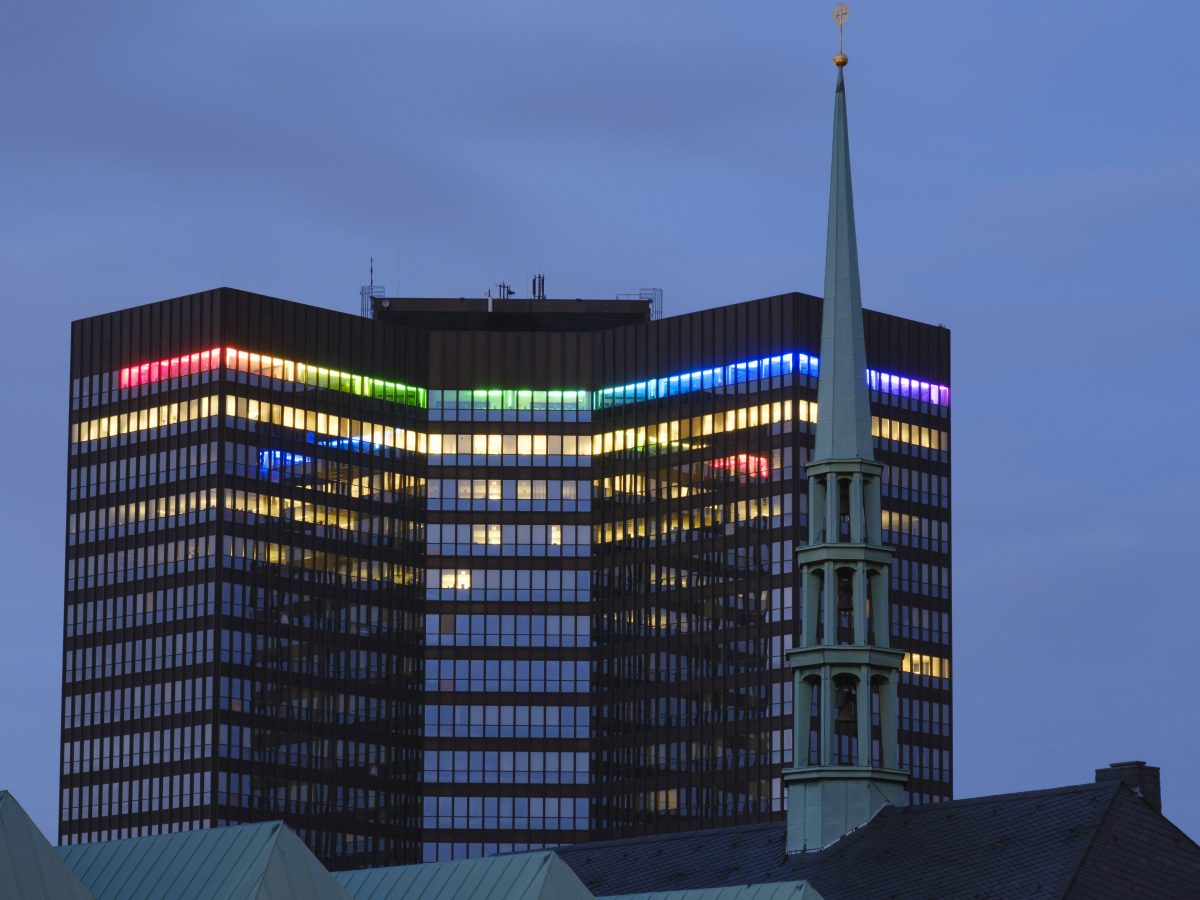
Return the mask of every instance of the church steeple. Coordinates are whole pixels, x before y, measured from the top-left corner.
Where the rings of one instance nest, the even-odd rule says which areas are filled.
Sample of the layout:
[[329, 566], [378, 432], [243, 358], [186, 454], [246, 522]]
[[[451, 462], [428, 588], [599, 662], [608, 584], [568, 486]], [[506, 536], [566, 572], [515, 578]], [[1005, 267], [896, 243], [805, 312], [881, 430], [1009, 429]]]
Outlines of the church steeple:
[[818, 392], [818, 410], [832, 410], [817, 430], [813, 459], [874, 459], [871, 437], [861, 296], [851, 174], [843, 67], [839, 66], [834, 111], [834, 131], [827, 232], [827, 249]]
[[[866, 822], [885, 804], [903, 805], [907, 775], [898, 765], [898, 684], [903, 652], [890, 648], [888, 577], [892, 551], [882, 545], [881, 464], [874, 461], [850, 169], [843, 70], [847, 60], [839, 46], [826, 268], [818, 390], [818, 419], [813, 457], [807, 468], [809, 544], [796, 552], [800, 592], [798, 641], [787, 655], [793, 674], [793, 763], [783, 773], [788, 795], [788, 852], [821, 849]], [[834, 13], [840, 28], [849, 12], [843, 3]]]

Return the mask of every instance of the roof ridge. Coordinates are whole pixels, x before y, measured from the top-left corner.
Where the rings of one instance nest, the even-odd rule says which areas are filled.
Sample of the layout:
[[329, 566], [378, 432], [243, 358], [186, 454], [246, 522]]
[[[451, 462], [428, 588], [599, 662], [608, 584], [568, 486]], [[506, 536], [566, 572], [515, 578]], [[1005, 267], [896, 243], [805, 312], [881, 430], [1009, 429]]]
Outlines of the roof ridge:
[[1108, 817], [1111, 813], [1117, 797], [1120, 793], [1121, 787], [1133, 794], [1132, 790], [1119, 779], [1114, 779], [1108, 782], [1096, 782], [1096, 784], [1112, 785], [1112, 790], [1105, 809], [1081, 854], [1070, 879], [1063, 893], [1064, 898], [1069, 897], [1083, 867], [1084, 863], [1090, 854]]
[[702, 829], [693, 829], [657, 834], [637, 835], [564, 845], [553, 849], [555, 853], [576, 851], [596, 847], [609, 847], [633, 843], [641, 844], [667, 842], [673, 840], [685, 840], [708, 834], [723, 832], [735, 829], [741, 832], [756, 830], [786, 829], [786, 822], [782, 820], [767, 822], [759, 822], [744, 824], [735, 824]]
[[1063, 794], [1093, 790], [1101, 794], [1106, 789], [1112, 790], [1111, 784], [1120, 784], [1119, 780], [1111, 782], [1089, 782], [1080, 784], [1013, 792], [1008, 792], [954, 799], [944, 802], [903, 807], [893, 807], [898, 811], [916, 812], [943, 809], [949, 806], [965, 806], [977, 803], [992, 802], [1003, 799], [1027, 799], [1037, 795]]

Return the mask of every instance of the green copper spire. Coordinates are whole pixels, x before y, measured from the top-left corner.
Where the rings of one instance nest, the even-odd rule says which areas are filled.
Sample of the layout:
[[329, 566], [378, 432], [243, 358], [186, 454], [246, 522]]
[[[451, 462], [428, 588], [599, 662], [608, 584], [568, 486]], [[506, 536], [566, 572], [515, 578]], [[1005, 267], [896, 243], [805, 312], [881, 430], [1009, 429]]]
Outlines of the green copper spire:
[[[903, 805], [907, 778], [898, 761], [898, 688], [904, 653], [890, 647], [889, 569], [893, 551], [882, 544], [882, 464], [874, 461], [851, 183], [843, 73], [847, 57], [839, 50], [831, 181], [825, 292], [818, 390], [819, 409], [814, 455], [807, 467], [808, 543], [797, 550], [799, 640], [786, 654], [793, 673], [793, 760], [782, 776], [788, 791], [788, 852], [814, 851], [829, 846], [869, 820], [884, 804]], [[848, 12], [842, 4], [834, 14], [840, 28]]]
[[827, 248], [818, 393], [818, 419], [813, 460], [850, 459], [874, 460], [866, 379], [866, 359], [855, 226], [843, 68], [839, 67], [834, 110], [834, 130], [827, 237]]

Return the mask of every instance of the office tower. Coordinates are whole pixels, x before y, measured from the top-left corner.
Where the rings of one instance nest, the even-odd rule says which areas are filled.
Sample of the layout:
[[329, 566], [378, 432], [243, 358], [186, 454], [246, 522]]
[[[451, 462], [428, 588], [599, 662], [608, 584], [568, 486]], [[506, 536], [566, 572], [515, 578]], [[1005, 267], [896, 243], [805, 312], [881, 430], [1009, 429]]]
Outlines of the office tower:
[[[62, 765], [61, 836], [65, 843], [282, 816], [331, 866], [344, 867], [552, 845], [596, 837], [775, 819], [783, 814], [782, 766], [791, 759], [790, 692], [784, 652], [793, 643], [793, 557], [807, 530], [804, 475], [815, 417], [821, 302], [795, 293], [652, 321], [645, 301], [376, 300], [373, 320], [223, 288], [82, 320], [72, 330]], [[914, 803], [950, 796], [949, 332], [868, 311], [865, 326], [873, 425], [883, 476], [882, 537], [897, 550], [892, 576], [892, 643], [906, 652], [900, 695], [901, 761]]]

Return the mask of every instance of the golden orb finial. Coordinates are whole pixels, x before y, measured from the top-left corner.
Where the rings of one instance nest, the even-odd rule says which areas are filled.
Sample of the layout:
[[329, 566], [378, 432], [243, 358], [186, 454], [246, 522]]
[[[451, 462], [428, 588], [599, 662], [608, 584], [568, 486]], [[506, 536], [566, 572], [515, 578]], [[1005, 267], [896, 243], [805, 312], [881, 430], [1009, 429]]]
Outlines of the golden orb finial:
[[843, 51], [843, 27], [849, 16], [849, 7], [847, 3], [839, 3], [835, 8], [833, 12], [833, 18], [838, 27], [839, 33], [839, 49], [837, 54], [833, 59], [836, 67], [841, 68], [846, 66], [848, 62], [848, 57]]

